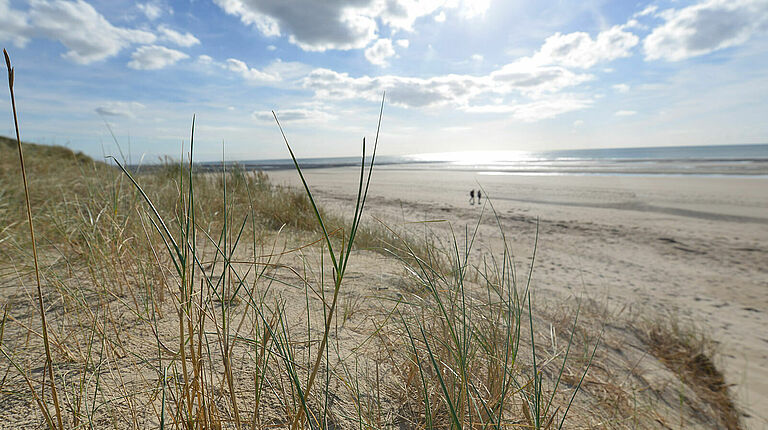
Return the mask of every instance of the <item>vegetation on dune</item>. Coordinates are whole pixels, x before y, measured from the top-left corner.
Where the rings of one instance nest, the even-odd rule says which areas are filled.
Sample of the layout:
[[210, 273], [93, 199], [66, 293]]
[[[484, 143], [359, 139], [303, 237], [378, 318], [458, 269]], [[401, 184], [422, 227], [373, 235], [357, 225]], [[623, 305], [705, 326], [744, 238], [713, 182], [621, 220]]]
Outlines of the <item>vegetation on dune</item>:
[[700, 399], [715, 412], [719, 426], [731, 430], [740, 429], [740, 416], [728, 391], [728, 387], [721, 372], [716, 368], [712, 360], [715, 352], [715, 346], [712, 340], [705, 336], [702, 330], [685, 325], [673, 317], [650, 323], [646, 323], [641, 335], [644, 341], [649, 347], [652, 354], [677, 375], [683, 381], [694, 390]]
[[[448, 247], [363, 217], [372, 168], [362, 161], [357, 198], [350, 214], [341, 215], [322, 210], [305, 181], [304, 191], [275, 186], [266, 175], [233, 167], [212, 174], [194, 171], [194, 124], [186, 159], [146, 171], [125, 169], [120, 159], [109, 165], [68, 150], [0, 139], [0, 297], [4, 306], [0, 328], [0, 362], [6, 370], [0, 382], [0, 418], [47, 428], [172, 428], [176, 429], [257, 428], [566, 428], [577, 391], [595, 386], [587, 376], [598, 347], [601, 329], [578, 331], [580, 306], [564, 317], [558, 332], [534, 313], [531, 281], [535, 260], [520, 268], [505, 240], [501, 252], [475, 258], [474, 232], [451, 236]], [[597, 411], [580, 410], [574, 422], [590, 427], [603, 418]], [[374, 276], [357, 265], [389, 267], [389, 279], [359, 279]], [[23, 216], [28, 203], [37, 240], [33, 239]], [[609, 427], [632, 427], [627, 414], [608, 423]], [[25, 287], [40, 273], [38, 297]], [[19, 180], [24, 167], [28, 175], [29, 198]], [[36, 241], [40, 258], [39, 269], [31, 254]], [[21, 164], [13, 151], [20, 148], [28, 159]], [[363, 142], [363, 161], [369, 147]]]

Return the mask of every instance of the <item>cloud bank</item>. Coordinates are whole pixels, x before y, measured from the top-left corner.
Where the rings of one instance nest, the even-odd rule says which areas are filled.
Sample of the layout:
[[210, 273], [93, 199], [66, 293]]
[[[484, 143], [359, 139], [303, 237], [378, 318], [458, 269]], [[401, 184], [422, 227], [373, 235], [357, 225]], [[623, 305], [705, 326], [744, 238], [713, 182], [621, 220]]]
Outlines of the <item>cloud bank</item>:
[[718, 50], [742, 44], [752, 37], [755, 33], [768, 30], [768, 0], [711, 0], [680, 9], [669, 9], [656, 14], [665, 22], [652, 31], [645, 39], [643, 44], [646, 60], [657, 60], [678, 61], [705, 54]]
[[214, 0], [226, 13], [239, 17], [243, 23], [253, 26], [265, 36], [270, 37], [287, 35], [290, 42], [307, 51], [324, 51], [330, 49], [345, 50], [365, 48], [371, 42], [377, 39], [380, 30], [378, 21], [392, 29], [397, 30], [411, 31], [415, 22], [418, 18], [430, 15], [439, 10], [456, 9], [462, 16], [470, 18], [484, 13], [490, 3], [486, 0], [288, 0]]

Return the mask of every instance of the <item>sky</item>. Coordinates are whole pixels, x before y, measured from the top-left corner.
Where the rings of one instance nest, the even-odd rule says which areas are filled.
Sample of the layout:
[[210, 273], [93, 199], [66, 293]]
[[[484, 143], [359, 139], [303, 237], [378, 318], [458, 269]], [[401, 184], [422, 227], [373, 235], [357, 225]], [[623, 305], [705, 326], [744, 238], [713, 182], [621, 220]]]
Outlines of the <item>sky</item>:
[[[379, 153], [397, 155], [458, 151], [524, 151], [618, 147], [768, 143], [768, 0], [644, 1], [562, 0], [558, 1], [476, 0], [115, 0], [0, 0], [0, 46], [8, 49], [16, 71], [16, 94], [23, 140], [64, 145], [98, 158], [129, 152], [133, 161], [154, 162], [165, 156], [179, 158], [188, 148], [192, 116], [196, 115], [195, 158], [200, 161], [287, 158], [287, 152], [271, 112], [277, 113], [296, 154], [301, 157], [329, 157], [358, 155], [363, 137], [374, 138], [382, 94], [386, 94]], [[0, 134], [14, 134], [7, 88], [0, 104]]]

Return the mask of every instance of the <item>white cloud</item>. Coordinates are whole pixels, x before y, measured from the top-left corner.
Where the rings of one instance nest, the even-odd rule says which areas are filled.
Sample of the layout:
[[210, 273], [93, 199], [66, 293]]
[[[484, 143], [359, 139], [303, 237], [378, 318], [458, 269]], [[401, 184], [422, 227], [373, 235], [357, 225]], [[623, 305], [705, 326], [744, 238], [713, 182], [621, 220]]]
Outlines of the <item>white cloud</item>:
[[365, 56], [370, 63], [383, 67], [388, 66], [388, 58], [394, 56], [395, 52], [392, 45], [392, 41], [389, 39], [379, 39], [370, 47], [365, 52]]
[[561, 97], [551, 97], [527, 103], [506, 104], [471, 106], [464, 110], [473, 113], [504, 113], [509, 114], [516, 119], [525, 122], [533, 122], [552, 118], [568, 112], [580, 110], [590, 107], [593, 102], [589, 99], [572, 96], [563, 96]]
[[138, 112], [146, 108], [143, 104], [136, 102], [107, 102], [94, 109], [99, 115], [107, 116], [124, 117], [134, 118]]
[[306, 64], [300, 62], [284, 61], [280, 59], [276, 59], [262, 69], [263, 72], [269, 75], [274, 76], [276, 80], [285, 81], [292, 81], [306, 76], [312, 69], [311, 67]]
[[490, 6], [491, 0], [465, 0], [459, 8], [459, 11], [462, 16], [469, 19], [483, 16]]
[[619, 110], [614, 113], [615, 116], [619, 117], [623, 117], [632, 116], [637, 114], [637, 112], [633, 110]]
[[441, 11], [441, 12], [436, 15], [435, 14], [434, 20], [435, 22], [442, 23], [446, 21], [446, 15], [444, 11]]
[[659, 8], [655, 5], [649, 5], [641, 11], [634, 14], [633, 13], [633, 18], [642, 17], [654, 14], [658, 9]]
[[[385, 90], [389, 104], [407, 108], [439, 107], [443, 106], [466, 111], [506, 113], [521, 121], [535, 121], [590, 107], [596, 98], [577, 94], [564, 94], [563, 91], [595, 79], [593, 75], [579, 70], [631, 55], [631, 51], [639, 42], [638, 37], [623, 26], [614, 26], [592, 37], [586, 33], [556, 34], [547, 39], [533, 56], [521, 58], [480, 76], [452, 74], [421, 78], [391, 75], [356, 77], [325, 68], [318, 68], [308, 72], [302, 63], [293, 75], [297, 78], [306, 73], [301, 82], [303, 87], [313, 92], [316, 100], [323, 99], [349, 100], [358, 99], [377, 101]], [[409, 39], [376, 38], [380, 25], [387, 25], [394, 31], [410, 31], [416, 18], [444, 15], [446, 9], [457, 8], [456, 15], [466, 17], [481, 14], [487, 7], [487, 2], [469, 12], [462, 7], [467, 3], [461, 0], [332, 0], [299, 8], [295, 0], [281, 1], [282, 9], [265, 0], [215, 0], [226, 12], [240, 17], [243, 22], [254, 26], [265, 35], [287, 36], [291, 42], [307, 50], [354, 49], [370, 44], [365, 51], [366, 58], [373, 64], [385, 67], [396, 54], [394, 47], [409, 47]], [[281, 82], [283, 73], [273, 70], [251, 68], [241, 60], [229, 59], [224, 67], [254, 82], [265, 83]], [[358, 26], [349, 26], [351, 17], [359, 17]], [[473, 61], [484, 61], [481, 54], [470, 56]], [[507, 101], [512, 95], [522, 97], [514, 102]], [[366, 18], [375, 18], [372, 27], [368, 26]], [[299, 17], [311, 15], [313, 19], [301, 21]], [[297, 29], [299, 21], [305, 26]], [[355, 33], [353, 29], [366, 30]]]
[[277, 49], [275, 45], [268, 45], [267, 48], [267, 50], [271, 51], [275, 51]]
[[302, 0], [214, 0], [226, 13], [237, 16], [245, 25], [253, 25], [265, 36], [288, 36], [290, 42], [308, 51], [324, 51], [328, 49], [362, 49], [378, 37], [380, 31], [378, 21], [394, 30], [412, 31], [414, 22], [419, 18], [427, 16], [446, 8], [457, 9], [462, 17], [469, 18], [483, 14], [489, 6], [489, 0], [332, 0], [307, 2]]
[[201, 43], [195, 36], [188, 32], [183, 34], [171, 29], [164, 25], [160, 25], [158, 28], [161, 40], [169, 42], [179, 46], [186, 47], [190, 47]]
[[87, 64], [105, 59], [115, 55], [121, 50], [132, 44], [139, 43], [143, 44], [152, 43], [156, 40], [156, 36], [150, 32], [113, 26], [106, 18], [99, 13], [89, 4], [82, 0], [78, 0], [70, 2], [59, 0], [54, 1], [32, 0], [29, 16], [33, 34], [60, 41], [68, 49], [63, 57], [80, 64]]
[[163, 8], [161, 8], [158, 4], [154, 3], [140, 3], [135, 6], [150, 20], [155, 20], [162, 16], [163, 12]]
[[458, 105], [465, 105], [470, 97], [488, 89], [489, 83], [487, 78], [479, 78], [463, 75], [449, 75], [430, 78], [415, 78], [395, 76], [385, 76], [373, 77], [365, 76], [357, 78], [350, 77], [347, 73], [340, 73], [326, 69], [315, 69], [303, 81], [304, 87], [313, 90], [318, 98], [339, 99], [350, 99], [361, 98], [374, 101], [380, 99], [382, 92], [386, 90], [388, 102], [398, 106], [416, 108], [428, 106], [449, 104]]
[[228, 14], [239, 16], [243, 23], [255, 26], [264, 36], [275, 36], [288, 35], [291, 42], [308, 51], [323, 51], [327, 49], [361, 49], [376, 37], [377, 25], [374, 16], [359, 8], [350, 7], [361, 1], [322, 1], [306, 2], [299, 0], [285, 0], [277, 2], [268, 0], [213, 0]]
[[647, 30], [648, 26], [645, 25], [640, 23], [637, 19], [632, 18], [627, 21], [623, 26], [620, 26], [624, 29], [632, 29]]
[[620, 93], [626, 93], [630, 90], [630, 86], [626, 84], [616, 84], [611, 87], [614, 89], [614, 90]]
[[[197, 60], [197, 63], [203, 66], [220, 68], [236, 74], [253, 85], [271, 85], [276, 87], [280, 84], [288, 83], [295, 86], [297, 80], [308, 75], [312, 68], [306, 64], [300, 62], [284, 61], [278, 58], [267, 65], [261, 68], [252, 67], [243, 61], [235, 58], [230, 58], [223, 62], [220, 62], [207, 55], [200, 55]], [[285, 85], [280, 85], [280, 87], [285, 87]]]
[[582, 127], [584, 125], [584, 121], [582, 120], [575, 120], [573, 123], [573, 127]]
[[27, 16], [24, 12], [10, 8], [9, 0], [0, 0], [0, 41], [4, 41], [9, 40], [13, 42], [16, 47], [24, 47], [28, 41], [28, 36], [29, 26], [27, 20]]
[[[275, 112], [281, 123], [292, 122], [329, 122], [337, 117], [333, 115], [318, 109], [308, 109], [298, 108], [296, 109], [292, 109], [278, 110]], [[264, 122], [274, 122], [274, 118], [271, 111], [255, 111], [252, 115], [254, 119]]]
[[622, 26], [616, 26], [599, 33], [594, 40], [587, 33], [577, 32], [566, 34], [557, 33], [547, 38], [539, 51], [532, 57], [543, 64], [557, 64], [577, 68], [589, 68], [600, 62], [604, 62], [630, 56], [630, 51], [639, 41], [638, 37], [632, 33], [624, 30]]
[[372, 0], [370, 10], [374, 17], [379, 17], [384, 24], [396, 30], [413, 31], [413, 25], [417, 19], [437, 13], [436, 18], [445, 14], [445, 9], [457, 10], [459, 16], [468, 19], [483, 15], [490, 5], [490, 0], [390, 0], [382, 1]]
[[174, 64], [183, 59], [189, 58], [188, 54], [162, 46], [154, 45], [148, 45], [137, 48], [131, 55], [132, 60], [128, 63], [128, 67], [139, 70], [154, 70], [161, 69]]
[[[517, 93], [538, 101], [545, 99], [551, 94], [592, 79], [591, 75], [577, 74], [558, 66], [540, 66], [526, 58], [505, 66], [485, 76], [459, 75], [452, 74], [423, 78], [404, 77], [391, 75], [374, 77], [364, 76], [356, 78], [327, 69], [315, 69], [303, 81], [304, 87], [313, 90], [316, 97], [323, 99], [354, 99], [359, 98], [374, 101], [381, 97], [382, 92], [386, 91], [388, 103], [402, 107], [417, 108], [432, 106], [448, 106], [467, 110], [471, 108], [475, 111], [489, 108], [489, 106], [472, 108], [472, 100], [478, 96], [501, 95]], [[575, 96], [555, 103], [549, 98], [548, 103], [530, 104], [526, 109], [516, 108], [517, 116], [521, 118], [543, 117], [543, 111], [549, 108], [556, 114], [587, 106], [585, 101], [574, 102]], [[570, 106], [564, 110], [555, 106]], [[494, 107], [494, 111], [498, 111], [499, 107]]]
[[246, 63], [237, 59], [231, 58], [226, 60], [224, 67], [233, 72], [238, 74], [246, 80], [255, 84], [262, 84], [279, 81], [279, 77], [269, 73], [254, 68], [250, 68]]
[[489, 74], [495, 84], [506, 87], [507, 91], [517, 91], [527, 94], [553, 93], [569, 87], [575, 86], [593, 79], [593, 75], [575, 73], [561, 66], [540, 66], [537, 61], [529, 58], [523, 58], [507, 65]]
[[711, 0], [680, 9], [671, 9], [660, 12], [656, 15], [666, 20], [663, 24], [656, 28], [645, 38], [643, 46], [647, 60], [664, 59], [670, 61], [677, 61], [745, 43], [755, 32], [768, 30], [768, 0]]
[[[16, 46], [23, 47], [30, 38], [40, 37], [59, 41], [67, 50], [63, 57], [80, 64], [88, 64], [114, 56], [123, 49], [133, 44], [142, 44], [153, 43], [158, 38], [152, 33], [147, 31], [114, 26], [88, 3], [82, 0], [69, 1], [59, 0], [29, 0], [29, 8], [27, 12], [11, 9], [9, 0], [0, 0], [0, 41], [11, 40]], [[142, 7], [154, 5], [148, 4], [138, 5], [140, 10], [151, 15], [155, 13], [151, 7], [147, 9]]]

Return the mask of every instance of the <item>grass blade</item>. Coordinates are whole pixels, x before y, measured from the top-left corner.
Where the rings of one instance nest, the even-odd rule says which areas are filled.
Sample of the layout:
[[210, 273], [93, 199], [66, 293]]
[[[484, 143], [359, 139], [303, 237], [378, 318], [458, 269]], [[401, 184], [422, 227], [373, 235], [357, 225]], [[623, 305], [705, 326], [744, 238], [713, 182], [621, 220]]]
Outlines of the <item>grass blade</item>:
[[[53, 366], [49, 343], [48, 329], [41, 284], [38, 258], [28, 185], [26, 170], [20, 136], [20, 132], [14, 92], [14, 70], [11, 64], [9, 55], [5, 49], [3, 51], [7, 67], [9, 87], [20, 164], [25, 195], [25, 199], [34, 264], [34, 269], [37, 287], [39, 309], [41, 318], [43, 338], [46, 358], [46, 366], [49, 373], [51, 388], [51, 393], [54, 405], [58, 429], [63, 430], [62, 416], [57, 393], [55, 380], [53, 372]], [[47, 417], [50, 414], [44, 413]], [[53, 426], [49, 420], [49, 425]]]

